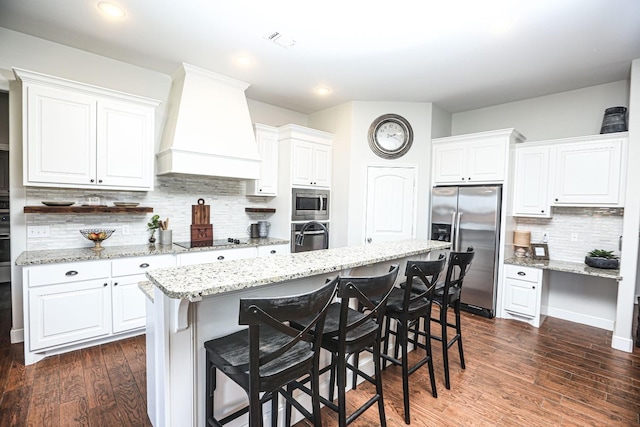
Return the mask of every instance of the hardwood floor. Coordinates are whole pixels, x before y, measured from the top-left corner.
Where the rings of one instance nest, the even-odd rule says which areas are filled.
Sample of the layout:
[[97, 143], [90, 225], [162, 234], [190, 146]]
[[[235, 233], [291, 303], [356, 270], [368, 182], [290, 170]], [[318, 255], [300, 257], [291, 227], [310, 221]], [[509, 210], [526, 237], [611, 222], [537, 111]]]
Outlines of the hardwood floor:
[[[515, 321], [488, 319], [464, 313], [462, 320], [467, 370], [461, 371], [457, 351], [450, 351], [452, 390], [445, 390], [439, 347], [434, 345], [438, 399], [431, 396], [425, 367], [411, 377], [411, 394], [412, 426], [626, 426], [639, 424], [640, 402], [640, 350], [630, 354], [610, 349], [611, 332], [548, 317], [539, 329]], [[145, 350], [144, 335], [48, 358], [34, 365], [24, 366], [21, 344], [8, 345], [8, 340], [0, 339], [0, 427], [11, 426], [150, 426], [146, 410]], [[390, 427], [403, 425], [401, 380], [398, 367], [390, 367], [384, 373], [386, 415]], [[373, 390], [368, 384], [347, 394], [348, 405], [365, 401]], [[376, 426], [378, 415], [374, 405], [352, 426]], [[323, 426], [337, 426], [336, 418], [331, 411], [323, 409]], [[9, 332], [5, 325], [0, 325], [1, 333]], [[6, 316], [0, 308], [0, 318], [3, 322]], [[299, 427], [311, 424], [301, 421]]]

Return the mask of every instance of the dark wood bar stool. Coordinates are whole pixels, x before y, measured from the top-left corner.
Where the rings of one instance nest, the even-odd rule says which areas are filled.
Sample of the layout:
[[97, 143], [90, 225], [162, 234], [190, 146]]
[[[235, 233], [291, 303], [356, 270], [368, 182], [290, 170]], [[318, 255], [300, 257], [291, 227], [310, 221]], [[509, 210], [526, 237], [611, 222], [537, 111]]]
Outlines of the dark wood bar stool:
[[[381, 355], [385, 366], [387, 361], [402, 367], [402, 371], [405, 423], [410, 425], [409, 392], [409, 376], [427, 363], [428, 367], [433, 398], [437, 396], [430, 338], [430, 322], [419, 320], [431, 318], [432, 301], [437, 281], [445, 266], [446, 260], [444, 255], [440, 255], [439, 259], [435, 261], [407, 261], [405, 272], [406, 281], [398, 288], [393, 289], [388, 301], [385, 316], [385, 333], [383, 341], [383, 351]], [[427, 354], [410, 367], [408, 358], [408, 345], [413, 344], [414, 349], [423, 348]], [[394, 356], [392, 357], [387, 354], [389, 347], [389, 338], [395, 335]], [[396, 330], [391, 329], [391, 319], [395, 320]], [[419, 342], [420, 337], [424, 338], [424, 343]], [[399, 349], [402, 353], [399, 358]]]
[[[278, 395], [282, 395], [288, 402], [294, 398], [283, 388], [290, 382], [307, 374], [311, 381], [312, 414], [296, 402], [292, 402], [317, 427], [321, 427], [320, 404], [318, 391], [320, 342], [321, 335], [312, 334], [310, 330], [323, 331], [327, 310], [335, 295], [338, 278], [335, 278], [317, 291], [297, 296], [269, 298], [244, 298], [240, 300], [239, 324], [248, 326], [248, 328], [226, 336], [205, 342], [206, 358], [206, 417], [208, 426], [222, 426], [249, 412], [249, 427], [262, 427], [262, 404], [270, 400], [272, 404], [271, 424], [276, 427], [278, 412]], [[249, 399], [249, 405], [218, 420], [214, 418], [213, 395], [216, 385], [216, 373], [218, 369], [245, 390]], [[291, 327], [288, 322], [307, 317], [307, 327], [301, 330]], [[309, 320], [309, 312], [316, 314]]]
[[[321, 346], [331, 353], [331, 363], [322, 369], [319, 373], [330, 371], [329, 399], [320, 396], [320, 401], [338, 414], [339, 427], [345, 427], [374, 404], [378, 403], [380, 426], [386, 426], [381, 376], [380, 350], [382, 322], [388, 298], [394, 286], [399, 270], [398, 265], [393, 265], [387, 274], [370, 277], [340, 277], [337, 294], [341, 301], [331, 304], [328, 310]], [[376, 386], [376, 394], [347, 417], [346, 408], [346, 386], [347, 370], [351, 370]], [[356, 364], [349, 364], [348, 358], [367, 349], [373, 353], [374, 378], [361, 371]], [[305, 386], [307, 379], [289, 384], [290, 390], [296, 387], [308, 393], [312, 391]], [[338, 395], [337, 404], [333, 402], [336, 379]], [[349, 307], [353, 302], [364, 308], [362, 311]], [[289, 421], [291, 408], [287, 400], [287, 424]], [[307, 326], [307, 322], [302, 322], [298, 327]]]
[[[451, 346], [457, 342], [459, 352], [461, 368], [465, 368], [460, 319], [461, 297], [463, 282], [464, 278], [470, 267], [475, 254], [473, 247], [469, 247], [466, 252], [450, 252], [448, 262], [447, 271], [444, 284], [437, 286], [433, 297], [433, 301], [439, 308], [439, 317], [431, 317], [431, 321], [437, 322], [440, 326], [440, 336], [431, 334], [431, 338], [442, 343], [443, 358], [446, 388], [450, 390], [450, 381], [448, 351]], [[455, 316], [455, 323], [450, 323], [447, 317], [449, 307], [453, 309]], [[449, 339], [448, 337], [448, 328], [455, 328], [455, 335]]]

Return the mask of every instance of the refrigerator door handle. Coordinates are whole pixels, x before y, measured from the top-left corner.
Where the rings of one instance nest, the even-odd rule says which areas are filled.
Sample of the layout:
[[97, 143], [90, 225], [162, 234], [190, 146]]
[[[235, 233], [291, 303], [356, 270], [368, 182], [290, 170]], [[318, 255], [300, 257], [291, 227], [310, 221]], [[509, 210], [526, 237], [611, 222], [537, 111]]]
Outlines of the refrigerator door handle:
[[455, 224], [456, 224], [455, 220], [456, 216], [456, 212], [454, 211], [452, 212], [451, 225], [451, 232], [450, 241], [452, 245], [452, 250], [455, 250], [455, 243], [457, 236], [457, 230]]
[[454, 248], [455, 251], [460, 251], [460, 223], [461, 213], [459, 212], [458, 211], [456, 223], [455, 229], [456, 227], [456, 238]]

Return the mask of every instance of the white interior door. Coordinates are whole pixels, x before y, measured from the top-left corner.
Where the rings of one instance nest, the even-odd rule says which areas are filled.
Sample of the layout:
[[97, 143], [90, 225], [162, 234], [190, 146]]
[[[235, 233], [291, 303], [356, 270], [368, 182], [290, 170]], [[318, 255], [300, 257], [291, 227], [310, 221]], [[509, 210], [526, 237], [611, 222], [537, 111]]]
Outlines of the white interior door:
[[380, 242], [406, 239], [414, 237], [415, 223], [416, 192], [415, 182], [416, 178], [415, 167], [379, 167], [369, 166], [367, 174], [367, 188], [366, 211], [365, 238], [366, 243]]

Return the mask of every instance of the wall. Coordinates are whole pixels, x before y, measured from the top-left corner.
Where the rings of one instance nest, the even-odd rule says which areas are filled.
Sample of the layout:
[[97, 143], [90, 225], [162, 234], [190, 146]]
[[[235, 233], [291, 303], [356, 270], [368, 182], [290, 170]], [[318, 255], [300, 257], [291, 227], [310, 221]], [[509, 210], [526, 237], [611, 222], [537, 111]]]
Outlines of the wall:
[[290, 110], [282, 108], [251, 99], [247, 99], [248, 106], [252, 122], [277, 127], [289, 124], [294, 124], [302, 126], [307, 126], [308, 118], [306, 114], [300, 113]]
[[[428, 211], [430, 180], [431, 103], [363, 102], [350, 102], [351, 122], [341, 122], [340, 126], [333, 124], [329, 118], [336, 117], [338, 110], [309, 114], [309, 126], [334, 133], [338, 142], [342, 147], [344, 158], [339, 159], [334, 152], [334, 160], [340, 167], [333, 166], [333, 194], [348, 204], [348, 215], [338, 218], [332, 215], [332, 227], [342, 231], [336, 238], [348, 245], [362, 245], [365, 241], [365, 216], [367, 166], [417, 166], [417, 189], [418, 193], [416, 227], [415, 237], [424, 238], [428, 237]], [[398, 159], [391, 160], [379, 158], [369, 148], [367, 137], [369, 126], [379, 115], [394, 113], [404, 116], [410, 123], [414, 132], [414, 141], [412, 147], [406, 155]]]
[[629, 106], [629, 80], [624, 80], [611, 83], [565, 92], [454, 114], [452, 118], [452, 135], [456, 135], [505, 128], [515, 128], [530, 141], [599, 134], [604, 112], [610, 106]]
[[442, 109], [434, 104], [432, 107], [432, 131], [431, 138], [437, 138], [451, 136], [452, 124], [452, 114]]

